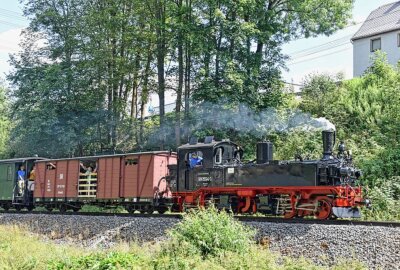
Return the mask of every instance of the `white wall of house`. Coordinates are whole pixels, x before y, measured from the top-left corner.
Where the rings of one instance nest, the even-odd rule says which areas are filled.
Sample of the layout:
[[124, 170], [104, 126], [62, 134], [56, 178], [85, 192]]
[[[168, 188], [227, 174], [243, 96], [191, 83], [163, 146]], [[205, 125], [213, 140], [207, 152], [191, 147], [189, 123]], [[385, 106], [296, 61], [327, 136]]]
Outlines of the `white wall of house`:
[[361, 76], [372, 63], [371, 58], [374, 54], [371, 50], [371, 40], [378, 38], [381, 38], [381, 50], [387, 54], [388, 62], [393, 65], [397, 65], [397, 64], [400, 59], [400, 48], [398, 45], [398, 36], [400, 33], [400, 31], [394, 31], [374, 36], [353, 41], [353, 76], [357, 77]]

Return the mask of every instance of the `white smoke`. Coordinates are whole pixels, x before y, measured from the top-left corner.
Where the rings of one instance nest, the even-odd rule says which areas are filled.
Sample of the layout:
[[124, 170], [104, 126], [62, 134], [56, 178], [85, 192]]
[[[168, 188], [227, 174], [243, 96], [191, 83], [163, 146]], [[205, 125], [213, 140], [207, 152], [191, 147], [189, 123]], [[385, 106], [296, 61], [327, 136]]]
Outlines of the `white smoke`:
[[200, 129], [204, 127], [221, 128], [227, 128], [242, 132], [248, 132], [262, 136], [274, 131], [281, 132], [288, 132], [299, 129], [304, 131], [325, 130], [335, 130], [335, 126], [328, 120], [324, 118], [313, 118], [310, 114], [301, 112], [300, 110], [291, 110], [279, 111], [273, 108], [268, 108], [260, 111], [256, 111], [243, 104], [233, 107], [227, 107], [226, 103], [219, 104], [209, 103], [203, 103], [195, 109], [194, 118], [197, 119], [196, 124], [192, 127], [195, 129]]
[[335, 131], [336, 129], [335, 125], [327, 119], [323, 117], [321, 117], [314, 120], [320, 125], [322, 130], [331, 130]]

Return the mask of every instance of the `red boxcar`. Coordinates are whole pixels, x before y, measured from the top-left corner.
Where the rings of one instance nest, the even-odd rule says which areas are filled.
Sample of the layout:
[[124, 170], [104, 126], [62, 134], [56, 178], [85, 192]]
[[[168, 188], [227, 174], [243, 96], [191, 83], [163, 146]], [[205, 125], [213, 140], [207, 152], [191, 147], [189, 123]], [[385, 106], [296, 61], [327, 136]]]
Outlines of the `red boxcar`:
[[102, 205], [124, 205], [129, 210], [150, 211], [156, 195], [161, 193], [164, 198], [170, 198], [171, 194], [166, 187], [165, 177], [168, 173], [168, 165], [177, 164], [177, 154], [164, 151], [146, 152], [119, 155], [101, 156], [37, 161], [37, 173], [34, 194], [35, 204], [42, 204], [49, 209], [57, 208], [64, 210], [71, 208], [78, 210], [85, 203], [89, 202]]

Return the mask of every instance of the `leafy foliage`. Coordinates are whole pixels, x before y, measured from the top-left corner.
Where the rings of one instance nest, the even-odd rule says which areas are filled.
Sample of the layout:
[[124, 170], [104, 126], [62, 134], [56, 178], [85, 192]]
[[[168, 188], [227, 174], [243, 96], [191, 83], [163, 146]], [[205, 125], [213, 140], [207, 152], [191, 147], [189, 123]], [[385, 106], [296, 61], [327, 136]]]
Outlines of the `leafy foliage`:
[[[242, 103], [254, 109], [282, 106], [285, 102], [280, 79], [280, 73], [286, 59], [280, 50], [283, 44], [295, 38], [330, 34], [346, 25], [351, 14], [352, 0], [331, 1], [315, 0], [276, 1], [234, 0], [153, 0], [149, 1], [129, 0], [106, 1], [66, 0], [32, 1], [24, 0], [24, 13], [30, 20], [30, 25], [25, 31], [21, 51], [10, 58], [13, 70], [8, 77], [11, 84], [13, 101], [12, 108], [14, 128], [11, 133], [11, 155], [18, 156], [37, 154], [49, 157], [84, 155], [105, 151], [141, 149], [156, 146], [160, 148], [175, 147], [190, 136], [190, 117], [191, 107], [199, 102], [218, 102], [223, 98], [231, 107]], [[158, 122], [146, 123], [146, 106], [152, 93], [158, 94], [160, 106]], [[176, 95], [177, 101], [172, 118], [165, 113], [165, 95], [168, 90]]]
[[246, 227], [239, 222], [233, 219], [233, 216], [225, 212], [218, 213], [217, 209], [213, 207], [209, 208], [210, 209], [192, 212], [185, 216], [183, 222], [179, 223], [170, 233], [171, 237], [176, 245], [171, 247], [166, 247], [166, 252], [177, 252], [173, 249], [180, 249], [182, 245], [200, 255], [204, 257], [217, 255], [224, 252], [235, 252], [241, 254], [248, 252], [254, 236], [255, 232]]
[[[381, 53], [376, 53], [374, 63], [362, 77], [353, 79], [339, 84], [334, 83], [335, 79], [325, 75], [316, 75], [307, 79], [305, 88], [304, 97], [300, 107], [318, 117], [327, 117], [338, 127], [338, 137], [346, 141], [348, 148], [352, 150], [356, 163], [364, 172], [363, 184], [369, 188], [367, 194], [373, 201], [373, 208], [370, 212], [366, 211], [364, 215], [368, 218], [385, 219], [399, 219], [398, 209], [400, 192], [398, 188], [399, 182], [400, 149], [398, 144], [400, 119], [400, 72], [398, 68], [394, 68], [387, 63], [385, 55]], [[306, 135], [296, 141], [309, 141]]]
[[5, 88], [1, 86], [0, 87], [0, 158], [5, 157], [9, 149], [7, 146], [9, 138], [9, 134], [11, 126], [11, 122], [8, 117], [9, 113], [8, 102], [6, 101]]
[[111, 252], [107, 254], [102, 253], [98, 253], [91, 255], [85, 256], [70, 260], [66, 262], [55, 262], [51, 263], [50, 269], [55, 270], [69, 269], [78, 270], [94, 269], [99, 270], [135, 269], [139, 269], [139, 267], [144, 267], [143, 259], [138, 256], [131, 253], [119, 252]]

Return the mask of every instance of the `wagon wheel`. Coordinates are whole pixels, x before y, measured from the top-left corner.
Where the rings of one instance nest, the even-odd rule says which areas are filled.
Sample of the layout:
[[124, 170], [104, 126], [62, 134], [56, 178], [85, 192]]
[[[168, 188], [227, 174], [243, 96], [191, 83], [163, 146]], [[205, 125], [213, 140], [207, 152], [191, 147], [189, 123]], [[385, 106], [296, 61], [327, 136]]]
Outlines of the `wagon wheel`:
[[34, 206], [33, 205], [29, 205], [28, 207], [27, 205], [27, 209], [30, 213], [34, 208]]
[[62, 204], [61, 206], [60, 204], [59, 210], [61, 213], [65, 213], [67, 210], [67, 206]]
[[135, 212], [135, 208], [131, 205], [130, 205], [126, 207], [126, 210], [129, 212], [127, 213], [133, 214]]
[[163, 214], [168, 211], [168, 208], [166, 207], [160, 207], [162, 208], [158, 208], [157, 211], [159, 214]]
[[154, 211], [154, 209], [152, 205], [147, 205], [145, 208], [146, 213], [148, 214], [152, 214]]
[[318, 207], [316, 212], [315, 213], [315, 217], [318, 219], [327, 219], [331, 216], [332, 208], [332, 207], [331, 203], [326, 200], [321, 200], [319, 201], [318, 202]]
[[48, 212], [52, 212], [53, 208], [51, 207], [46, 207], [46, 209]]
[[16, 205], [15, 208], [17, 212], [20, 212], [22, 210], [22, 206], [20, 205]]

